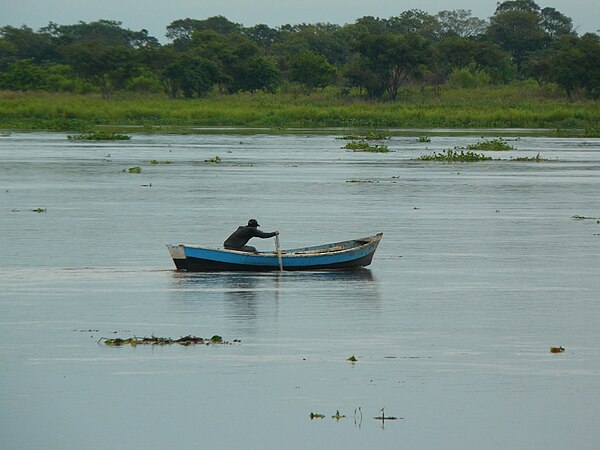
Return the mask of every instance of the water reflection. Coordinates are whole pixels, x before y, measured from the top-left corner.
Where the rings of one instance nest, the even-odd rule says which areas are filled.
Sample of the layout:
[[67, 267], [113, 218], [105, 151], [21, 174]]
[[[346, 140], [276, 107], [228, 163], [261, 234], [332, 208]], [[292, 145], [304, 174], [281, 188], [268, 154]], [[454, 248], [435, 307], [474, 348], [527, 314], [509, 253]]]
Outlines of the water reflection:
[[255, 320], [260, 314], [277, 317], [280, 301], [292, 302], [309, 301], [328, 307], [334, 307], [340, 303], [351, 309], [371, 310], [380, 308], [380, 290], [376, 279], [371, 271], [367, 269], [352, 271], [337, 271], [249, 273], [190, 273], [173, 271], [172, 278], [174, 299], [179, 302], [184, 302], [188, 307], [205, 312], [222, 307], [226, 307], [226, 316], [232, 319]]

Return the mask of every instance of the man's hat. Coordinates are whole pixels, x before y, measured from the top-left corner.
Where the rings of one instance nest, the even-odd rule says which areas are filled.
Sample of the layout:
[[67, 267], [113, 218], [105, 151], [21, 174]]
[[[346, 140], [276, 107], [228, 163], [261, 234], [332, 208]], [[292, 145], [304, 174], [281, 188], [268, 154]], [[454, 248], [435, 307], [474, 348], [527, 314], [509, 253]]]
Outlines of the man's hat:
[[258, 227], [260, 226], [257, 221], [256, 219], [250, 219], [248, 222], [248, 226], [251, 227]]

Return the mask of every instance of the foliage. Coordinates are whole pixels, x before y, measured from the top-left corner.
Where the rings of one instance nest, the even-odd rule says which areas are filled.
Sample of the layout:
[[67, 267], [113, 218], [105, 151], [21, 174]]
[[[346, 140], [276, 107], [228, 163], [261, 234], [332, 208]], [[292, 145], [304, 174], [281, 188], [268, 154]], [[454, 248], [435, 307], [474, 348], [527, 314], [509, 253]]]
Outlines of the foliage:
[[458, 88], [469, 88], [482, 87], [490, 84], [492, 80], [491, 76], [484, 70], [479, 70], [474, 63], [470, 63], [468, 66], [461, 68], [456, 68], [450, 73], [447, 84], [449, 87]]
[[[162, 337], [152, 336], [150, 337], [143, 337], [115, 338], [113, 339], [101, 338], [99, 342], [103, 342], [106, 346], [120, 347], [124, 345], [130, 345], [134, 347], [138, 345], [143, 345], [162, 346], [176, 344], [185, 346], [196, 345], [204, 345], [219, 344], [230, 345], [230, 342], [223, 340], [221, 336], [215, 335], [210, 339], [189, 335], [177, 339]], [[234, 339], [233, 342], [237, 343], [242, 342], [238, 339]]]
[[370, 130], [363, 134], [355, 134], [345, 135], [338, 138], [338, 139], [349, 140], [366, 140], [364, 141], [373, 140], [385, 140], [390, 139], [390, 135], [385, 133], [380, 132], [376, 130]]
[[51, 23], [36, 31], [24, 25], [19, 28], [6, 26], [0, 28], [0, 88], [16, 91], [100, 92], [106, 100], [116, 93], [133, 92], [146, 95], [162, 91], [174, 100], [180, 97], [203, 99], [216, 90], [223, 95], [264, 92], [275, 93], [282, 85], [290, 91], [288, 82], [298, 83], [310, 92], [334, 86], [341, 88], [346, 96], [356, 88], [353, 98], [361, 96], [377, 100], [398, 101], [408, 89], [434, 87], [439, 94], [439, 86], [470, 87], [509, 83], [532, 75], [540, 84], [556, 83], [571, 101], [582, 95], [598, 99], [598, 35], [577, 36], [570, 18], [550, 6], [542, 8], [532, 0], [511, 0], [499, 3], [489, 22], [472, 16], [470, 10], [439, 11], [435, 16], [419, 9], [407, 10], [388, 18], [362, 17], [344, 26], [329, 23], [285, 24], [275, 28], [262, 24], [246, 27], [220, 16], [197, 19], [186, 18], [173, 21], [166, 27], [168, 42], [163, 45], [145, 30], [129, 30], [118, 21], [102, 20], [65, 25]]
[[0, 73], [0, 88], [19, 91], [35, 90], [44, 90], [47, 86], [47, 81], [44, 72], [40, 67], [36, 65], [30, 60], [18, 60], [10, 65], [7, 71], [3, 73]]
[[290, 81], [296, 81], [304, 85], [311, 90], [318, 88], [322, 89], [331, 84], [335, 78], [336, 70], [334, 66], [328, 63], [326, 58], [322, 55], [317, 54], [308, 50], [299, 54], [292, 59], [289, 77]]
[[127, 172], [131, 174], [140, 174], [142, 170], [141, 169], [139, 166], [135, 166], [133, 167], [129, 167], [131, 168], [127, 169]]
[[429, 155], [423, 155], [417, 159], [424, 161], [431, 161], [454, 162], [473, 162], [491, 160], [492, 158], [483, 154], [480, 154], [469, 151], [460, 150], [460, 153], [457, 148], [453, 150], [449, 149], [439, 153], [435, 152]]
[[535, 157], [519, 157], [511, 158], [512, 161], [523, 162], [540, 162], [547, 161], [547, 159], [541, 157], [539, 152]]
[[427, 143], [431, 142], [431, 138], [427, 136], [419, 136], [417, 140], [418, 142], [423, 143]]
[[515, 148], [509, 144], [502, 138], [495, 138], [495, 139], [479, 141], [475, 144], [469, 144], [466, 148], [470, 150], [515, 150]]
[[367, 89], [371, 97], [379, 97], [386, 91], [391, 100], [396, 100], [400, 86], [409, 79], [415, 79], [419, 77], [421, 68], [429, 59], [432, 55], [429, 42], [417, 34], [401, 35], [385, 34], [383, 35], [362, 35], [356, 43], [356, 49], [359, 55], [360, 66], [363, 72], [362, 76], [354, 77], [356, 84]]
[[102, 132], [96, 132], [92, 133], [89, 133], [77, 135], [67, 135], [68, 140], [84, 140], [103, 141], [126, 140], [130, 140], [131, 136], [122, 134]]
[[364, 140], [358, 141], [352, 141], [347, 143], [344, 148], [351, 150], [355, 152], [361, 152], [382, 153], [387, 153], [390, 151], [387, 145], [377, 145], [371, 146], [368, 142]]

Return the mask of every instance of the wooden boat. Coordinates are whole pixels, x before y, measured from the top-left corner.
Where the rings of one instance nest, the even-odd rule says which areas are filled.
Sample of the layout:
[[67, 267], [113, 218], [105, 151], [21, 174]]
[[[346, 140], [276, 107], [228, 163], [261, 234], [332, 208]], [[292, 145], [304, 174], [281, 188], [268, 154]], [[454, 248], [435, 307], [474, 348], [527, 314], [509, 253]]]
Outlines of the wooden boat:
[[[311, 270], [347, 270], [366, 266], [370, 264], [376, 249], [384, 233], [379, 233], [373, 236], [323, 245], [285, 250], [281, 251], [282, 269], [288, 271]], [[210, 248], [192, 245], [174, 244], [167, 247], [178, 270], [207, 272], [220, 271], [274, 271], [279, 270], [279, 264], [277, 252], [268, 252], [250, 253], [220, 248]]]

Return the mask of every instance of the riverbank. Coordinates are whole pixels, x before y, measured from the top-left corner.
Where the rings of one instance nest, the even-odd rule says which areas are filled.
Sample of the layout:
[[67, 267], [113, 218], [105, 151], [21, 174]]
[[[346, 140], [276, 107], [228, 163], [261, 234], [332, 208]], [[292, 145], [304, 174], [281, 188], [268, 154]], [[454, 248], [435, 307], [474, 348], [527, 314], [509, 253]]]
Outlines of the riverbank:
[[296, 128], [352, 128], [411, 129], [443, 128], [454, 129], [501, 129], [524, 128], [546, 129], [549, 135], [600, 136], [600, 102], [588, 100], [568, 101], [548, 88], [542, 88], [530, 82], [506, 86], [496, 86], [477, 89], [443, 89], [439, 95], [433, 90], [405, 90], [397, 102], [375, 102], [352, 96], [343, 97], [333, 90], [303, 95], [288, 93], [269, 94], [263, 93], [224, 96], [215, 94], [203, 99], [169, 99], [161, 95], [150, 96], [116, 95], [107, 100], [95, 94], [82, 95], [59, 93], [25, 93], [6, 91], [0, 92], [0, 129], [9, 130], [23, 129], [27, 130], [42, 129], [67, 131], [82, 130], [89, 131], [99, 127], [116, 126], [135, 126], [150, 130], [165, 127], [172, 131], [178, 128], [201, 127], [250, 127], [270, 129], [274, 132]]

